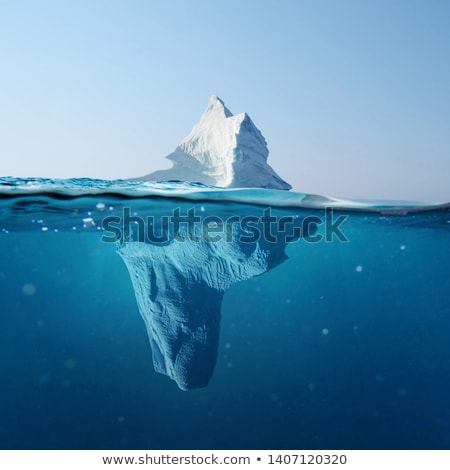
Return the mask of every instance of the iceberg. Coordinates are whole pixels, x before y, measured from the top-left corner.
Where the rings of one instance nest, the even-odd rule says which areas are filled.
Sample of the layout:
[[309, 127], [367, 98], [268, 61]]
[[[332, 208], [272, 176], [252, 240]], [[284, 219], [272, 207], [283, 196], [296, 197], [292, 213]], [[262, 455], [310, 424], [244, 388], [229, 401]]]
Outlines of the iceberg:
[[[266, 237], [268, 219], [253, 216], [251, 221], [236, 220], [232, 223], [224, 222], [227, 214], [214, 213], [213, 237], [209, 236], [210, 227], [207, 222], [169, 229], [168, 224], [150, 228], [168, 236], [163, 242], [142, 238], [141, 234], [128, 230], [127, 236], [119, 241], [118, 252], [128, 268], [134, 289], [140, 313], [146, 325], [152, 351], [155, 370], [170, 377], [183, 390], [205, 387], [209, 383], [216, 363], [219, 340], [222, 301], [225, 291], [233, 284], [263, 274], [286, 260], [285, 249], [287, 242], [284, 236]], [[171, 169], [158, 171], [134, 180], [145, 181], [160, 181], [177, 180], [224, 188], [264, 188], [288, 190], [292, 187], [279, 177], [267, 163], [269, 153], [265, 139], [246, 112], [234, 116], [219, 97], [212, 96], [205, 111], [190, 133], [167, 158], [174, 163]], [[299, 221], [295, 238], [303, 236], [305, 231]], [[222, 237], [217, 234], [217, 228], [225, 229]]]
[[137, 233], [130, 233], [118, 243], [118, 252], [128, 268], [140, 313], [146, 325], [152, 352], [155, 370], [172, 378], [181, 390], [188, 390], [207, 386], [213, 373], [218, 352], [222, 300], [227, 289], [233, 284], [262, 274], [274, 268], [287, 259], [285, 248], [289, 241], [310, 235], [314, 229], [303, 226], [299, 218], [293, 218], [291, 232], [295, 234], [287, 241], [285, 234], [277, 234], [272, 226], [268, 237], [268, 222], [262, 217], [253, 216], [238, 221], [236, 216], [220, 219], [215, 212], [212, 224], [204, 217], [191, 227], [181, 226], [172, 231], [162, 224], [157, 228], [168, 237], [162, 242], [143, 241]]
[[167, 158], [172, 161], [173, 165], [170, 169], [157, 171], [136, 179], [146, 181], [161, 181], [176, 180], [201, 183], [211, 186], [216, 186], [226, 188], [265, 188], [285, 190], [290, 190], [291, 186], [278, 175], [267, 163], [269, 152], [265, 139], [260, 131], [255, 125], [247, 113], [233, 115], [221, 99], [216, 96], [212, 96], [205, 111], [190, 133]]

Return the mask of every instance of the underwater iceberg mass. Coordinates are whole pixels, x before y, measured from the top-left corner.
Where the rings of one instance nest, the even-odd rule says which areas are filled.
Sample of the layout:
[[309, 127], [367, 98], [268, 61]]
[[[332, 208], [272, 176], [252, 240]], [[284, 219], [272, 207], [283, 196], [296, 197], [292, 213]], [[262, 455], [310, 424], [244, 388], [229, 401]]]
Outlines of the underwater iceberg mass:
[[[226, 189], [185, 182], [66, 180], [0, 178], [0, 284], [3, 330], [0, 352], [4, 386], [1, 403], [0, 439], [10, 448], [109, 448], [205, 448], [299, 448], [305, 442], [312, 448], [446, 446], [449, 382], [442, 379], [450, 374], [448, 355], [449, 299], [450, 205], [348, 201], [321, 196], [257, 188]], [[45, 429], [45, 442], [35, 430], [37, 423]]]
[[[200, 224], [187, 228], [181, 229], [166, 239], [163, 244], [132, 241], [133, 235], [119, 244], [118, 252], [126, 264], [130, 274], [140, 312], [145, 322], [152, 350], [155, 370], [172, 378], [182, 390], [205, 387], [211, 378], [216, 361], [219, 339], [222, 300], [225, 292], [232, 284], [263, 274], [286, 260], [285, 250], [286, 240], [272, 233], [273, 240], [268, 241], [261, 237], [262, 227], [252, 226], [253, 233], [247, 232], [234, 223], [228, 225], [229, 233], [224, 237], [219, 236], [221, 220], [216, 212], [212, 221], [214, 233], [207, 238]], [[297, 228], [299, 234], [291, 236], [291, 242], [296, 237], [307, 235], [299, 221], [298, 226], [292, 225], [293, 234]], [[258, 218], [254, 216], [250, 221], [257, 222]]]
[[[449, 204], [436, 205], [369, 203], [347, 201], [283, 191], [270, 191], [256, 188], [227, 190], [195, 184], [84, 180], [53, 180], [0, 178], [0, 196], [5, 203], [0, 211], [4, 220], [2, 232], [8, 234], [21, 230], [101, 233], [101, 242], [114, 243], [129, 272], [139, 311], [145, 323], [153, 356], [154, 369], [174, 380], [182, 391], [206, 387], [211, 379], [216, 362], [220, 336], [221, 308], [225, 292], [233, 285], [266, 273], [287, 260], [286, 249], [289, 244], [328, 242], [348, 242], [342, 226], [350, 213], [357, 220], [389, 222], [393, 220], [413, 225], [420, 214], [447, 229]], [[367, 220], [367, 214], [373, 214], [374, 218]], [[30, 219], [29, 214], [41, 214]], [[110, 199], [110, 205], [101, 202]]]

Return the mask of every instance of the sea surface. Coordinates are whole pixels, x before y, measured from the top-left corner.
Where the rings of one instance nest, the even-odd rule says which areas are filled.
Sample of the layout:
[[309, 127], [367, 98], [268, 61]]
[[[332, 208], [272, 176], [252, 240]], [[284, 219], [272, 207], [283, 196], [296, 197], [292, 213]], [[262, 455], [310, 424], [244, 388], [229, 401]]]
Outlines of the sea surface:
[[[185, 183], [144, 183], [123, 181], [19, 179], [0, 177], [0, 449], [450, 449], [450, 204], [355, 202], [297, 193], [258, 189], [226, 190]], [[127, 268], [117, 252], [119, 240], [105, 241], [107, 216], [123, 217], [125, 208], [136, 217], [160, 216], [191, 209], [202, 217], [257, 216], [269, 207], [274, 218], [287, 217], [316, 220], [315, 237], [299, 237], [285, 244], [286, 259], [263, 274], [234, 284], [224, 292], [217, 363], [211, 380], [206, 388], [183, 391], [167, 376], [154, 372], [150, 345]], [[332, 230], [341, 215], [343, 222]]]

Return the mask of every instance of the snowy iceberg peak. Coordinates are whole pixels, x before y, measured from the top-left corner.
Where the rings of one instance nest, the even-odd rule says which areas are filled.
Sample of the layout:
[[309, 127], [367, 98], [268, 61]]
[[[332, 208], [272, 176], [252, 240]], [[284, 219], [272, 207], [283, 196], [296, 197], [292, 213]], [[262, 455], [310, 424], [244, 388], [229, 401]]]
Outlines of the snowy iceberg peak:
[[225, 105], [223, 101], [216, 95], [212, 95], [209, 100], [207, 107], [202, 116], [199, 122], [203, 119], [207, 117], [211, 113], [218, 113], [223, 114], [226, 118], [234, 116], [231, 112]]
[[213, 95], [209, 100], [207, 107], [200, 119], [189, 134], [167, 158], [173, 162], [173, 168], [166, 170], [157, 171], [139, 179], [150, 180], [179, 180], [197, 182], [220, 187], [257, 187], [288, 190], [292, 187], [279, 177], [267, 163], [269, 153], [266, 141], [249, 116], [245, 112], [234, 116], [221, 99]]

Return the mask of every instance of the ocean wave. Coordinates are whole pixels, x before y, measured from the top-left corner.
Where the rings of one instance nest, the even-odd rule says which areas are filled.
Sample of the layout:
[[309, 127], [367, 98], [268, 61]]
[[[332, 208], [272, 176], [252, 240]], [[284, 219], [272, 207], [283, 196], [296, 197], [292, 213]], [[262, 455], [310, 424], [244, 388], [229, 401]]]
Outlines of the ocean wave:
[[167, 181], [155, 182], [149, 181], [107, 180], [84, 178], [61, 179], [1, 177], [0, 182], [0, 199], [13, 198], [22, 196], [41, 195], [47, 196], [57, 199], [69, 199], [90, 196], [109, 196], [125, 198], [150, 198], [154, 197], [175, 198], [197, 201], [215, 201], [234, 202], [246, 204], [290, 208], [322, 209], [326, 207], [356, 211], [376, 212], [385, 214], [404, 215], [415, 212], [430, 211], [450, 211], [450, 202], [428, 203], [401, 201], [367, 201], [343, 199], [319, 195], [260, 188], [245, 188], [225, 189], [202, 184], [178, 181]]

